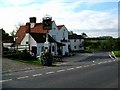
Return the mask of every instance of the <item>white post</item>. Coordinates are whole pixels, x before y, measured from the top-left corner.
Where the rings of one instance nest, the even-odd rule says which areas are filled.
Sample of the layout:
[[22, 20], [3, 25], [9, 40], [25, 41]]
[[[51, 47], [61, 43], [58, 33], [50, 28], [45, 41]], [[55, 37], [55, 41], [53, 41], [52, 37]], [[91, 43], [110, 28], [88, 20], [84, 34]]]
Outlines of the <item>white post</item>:
[[45, 51], [46, 52], [48, 52], [49, 48], [49, 44], [48, 37], [48, 33], [46, 33], [46, 42], [44, 43]]

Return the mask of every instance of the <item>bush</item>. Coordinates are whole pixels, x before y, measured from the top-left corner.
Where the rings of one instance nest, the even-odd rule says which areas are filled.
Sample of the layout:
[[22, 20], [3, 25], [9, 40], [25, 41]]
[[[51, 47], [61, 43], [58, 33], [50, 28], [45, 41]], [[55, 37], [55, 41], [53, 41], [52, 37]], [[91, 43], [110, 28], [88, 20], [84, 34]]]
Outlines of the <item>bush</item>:
[[40, 61], [41, 63], [46, 66], [47, 64], [47, 66], [51, 66], [52, 65], [53, 57], [51, 53], [47, 52], [43, 52], [42, 54], [41, 52]]
[[26, 60], [30, 60], [32, 56], [31, 57], [30, 53], [27, 52], [23, 52], [19, 54], [19, 59]]
[[120, 57], [120, 51], [114, 51], [114, 53], [116, 57]]

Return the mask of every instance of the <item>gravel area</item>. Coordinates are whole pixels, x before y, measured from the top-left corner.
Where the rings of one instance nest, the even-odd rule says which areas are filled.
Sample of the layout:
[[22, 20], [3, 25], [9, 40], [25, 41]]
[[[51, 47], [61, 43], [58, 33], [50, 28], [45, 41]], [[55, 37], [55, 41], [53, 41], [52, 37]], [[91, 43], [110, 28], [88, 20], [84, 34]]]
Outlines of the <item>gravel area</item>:
[[30, 64], [25, 63], [13, 60], [6, 58], [2, 58], [2, 73], [6, 73], [10, 72], [21, 71], [19, 70], [23, 71], [21, 70], [27, 70], [31, 69], [40, 68], [41, 66]]

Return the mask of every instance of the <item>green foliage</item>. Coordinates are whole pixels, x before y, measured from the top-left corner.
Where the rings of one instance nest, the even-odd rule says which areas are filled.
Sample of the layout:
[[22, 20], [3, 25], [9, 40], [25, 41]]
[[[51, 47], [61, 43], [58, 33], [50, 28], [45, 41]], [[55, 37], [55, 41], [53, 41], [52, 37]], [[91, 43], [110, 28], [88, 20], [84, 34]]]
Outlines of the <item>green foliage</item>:
[[120, 57], [120, 51], [114, 51], [114, 53], [116, 57]]
[[21, 59], [22, 61], [22, 59], [26, 60], [30, 60], [31, 59], [31, 55], [27, 52], [23, 52], [19, 54], [19, 59]]
[[44, 65], [51, 66], [52, 65], [53, 57], [51, 53], [47, 52], [42, 52], [40, 58], [40, 62]]
[[19, 60], [20, 62], [32, 64], [37, 65], [41, 65], [41, 63], [37, 60]]
[[23, 50], [23, 52], [17, 52], [17, 51], [13, 53], [9, 53], [9, 52], [5, 54], [7, 55], [4, 55], [4, 57], [13, 59], [22, 60], [36, 60], [38, 59], [34, 56], [33, 56], [28, 52], [26, 51], [28, 50]]
[[88, 37], [86, 33], [83, 32], [83, 33], [80, 34], [85, 38]]
[[120, 40], [118, 37], [117, 39], [103, 40], [87, 40], [84, 42], [85, 50], [88, 51], [109, 51], [116, 50], [120, 50]]
[[2, 31], [2, 38], [8, 37], [10, 35], [4, 31], [6, 30], [1, 29]]

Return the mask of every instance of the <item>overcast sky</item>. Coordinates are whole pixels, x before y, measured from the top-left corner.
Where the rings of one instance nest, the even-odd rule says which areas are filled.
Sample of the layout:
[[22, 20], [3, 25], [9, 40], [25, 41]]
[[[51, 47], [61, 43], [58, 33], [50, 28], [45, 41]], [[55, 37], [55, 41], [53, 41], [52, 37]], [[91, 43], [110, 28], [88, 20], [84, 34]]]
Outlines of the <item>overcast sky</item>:
[[120, 0], [0, 0], [0, 28], [2, 28], [8, 33], [15, 29], [15, 25], [19, 25], [17, 24], [22, 23], [24, 24], [29, 21], [29, 17], [37, 17], [37, 22], [41, 22], [42, 21], [42, 17], [47, 14], [51, 15], [53, 20], [55, 20], [56, 24], [59, 25], [64, 24], [69, 31], [72, 31], [78, 34], [80, 34], [83, 32], [84, 32], [90, 37], [103, 36], [107, 35], [108, 36], [118, 37], [118, 1]]

